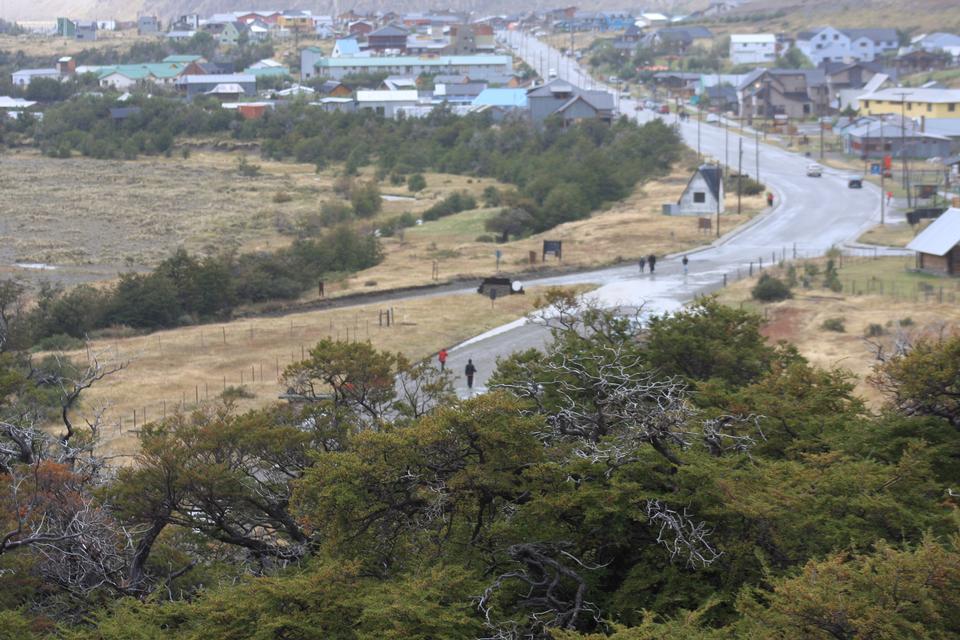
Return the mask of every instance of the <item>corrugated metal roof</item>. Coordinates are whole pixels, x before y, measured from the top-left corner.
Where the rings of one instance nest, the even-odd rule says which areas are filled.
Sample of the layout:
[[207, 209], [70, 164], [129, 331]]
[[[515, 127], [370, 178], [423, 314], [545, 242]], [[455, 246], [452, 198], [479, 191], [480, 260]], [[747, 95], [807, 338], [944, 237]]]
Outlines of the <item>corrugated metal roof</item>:
[[943, 256], [960, 242], [960, 208], [950, 208], [919, 234], [908, 244], [906, 248], [922, 253]]
[[488, 65], [507, 66], [512, 64], [512, 58], [508, 56], [450, 56], [428, 57], [403, 56], [389, 57], [358, 57], [322, 58], [316, 62], [315, 66], [320, 68], [339, 67], [369, 67], [432, 66], [473, 65]]

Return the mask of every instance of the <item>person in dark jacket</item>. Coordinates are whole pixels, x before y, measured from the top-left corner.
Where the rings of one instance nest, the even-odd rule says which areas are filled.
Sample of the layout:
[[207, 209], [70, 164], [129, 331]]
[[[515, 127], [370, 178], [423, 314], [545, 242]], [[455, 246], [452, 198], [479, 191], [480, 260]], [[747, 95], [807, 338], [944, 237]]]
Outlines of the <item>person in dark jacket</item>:
[[644, 272], [646, 263], [646, 258], [642, 256], [641, 255], [638, 262], [639, 270], [641, 274]]
[[651, 254], [647, 257], [647, 261], [649, 265], [650, 269], [650, 273], [653, 274], [655, 270], [656, 258], [655, 254]]
[[477, 370], [473, 363], [472, 364], [472, 359], [468, 359], [468, 362], [465, 368], [465, 373], [467, 381], [468, 388], [472, 390], [473, 383], [475, 374]]

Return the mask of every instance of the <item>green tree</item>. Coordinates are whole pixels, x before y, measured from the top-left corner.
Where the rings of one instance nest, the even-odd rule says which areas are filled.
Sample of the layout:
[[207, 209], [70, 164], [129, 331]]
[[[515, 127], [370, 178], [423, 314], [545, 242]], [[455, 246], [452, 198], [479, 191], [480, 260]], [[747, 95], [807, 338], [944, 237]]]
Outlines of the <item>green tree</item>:
[[422, 174], [417, 173], [410, 175], [407, 179], [408, 190], [415, 193], [424, 190], [427, 185], [425, 178]]
[[955, 428], [960, 429], [960, 336], [954, 335], [937, 339], [920, 339], [904, 354], [898, 354], [888, 358], [879, 365], [870, 379], [887, 397], [891, 407], [907, 415], [934, 416], [945, 420]]
[[518, 208], [504, 208], [497, 215], [489, 219], [484, 223], [485, 229], [500, 234], [500, 242], [507, 242], [511, 235], [518, 236], [531, 231], [535, 222], [533, 216], [524, 209]]
[[350, 198], [354, 214], [358, 217], [363, 218], [369, 218], [379, 213], [382, 208], [382, 200], [379, 188], [375, 182], [370, 181], [366, 182], [355, 183], [351, 189]]

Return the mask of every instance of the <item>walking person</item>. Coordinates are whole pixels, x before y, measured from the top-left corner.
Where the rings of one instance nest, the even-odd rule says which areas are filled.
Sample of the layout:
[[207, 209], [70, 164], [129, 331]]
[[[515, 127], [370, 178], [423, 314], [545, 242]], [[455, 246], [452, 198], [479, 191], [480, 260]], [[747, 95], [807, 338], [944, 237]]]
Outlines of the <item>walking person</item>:
[[438, 360], [440, 364], [441, 371], [445, 371], [445, 362], [446, 364], [448, 354], [445, 348], [442, 348], [438, 353]]
[[475, 374], [477, 370], [473, 363], [472, 364], [472, 359], [468, 359], [468, 362], [465, 368], [465, 377], [466, 375], [468, 389], [472, 390], [474, 378]]
[[655, 272], [656, 257], [654, 254], [651, 254], [647, 257], [647, 261], [649, 265], [651, 275]]
[[683, 270], [684, 276], [688, 276], [688, 266], [689, 260], [687, 255], [684, 255], [682, 259]]
[[639, 267], [639, 271], [641, 274], [644, 273], [646, 262], [646, 258], [642, 256], [639, 259], [638, 263]]
[[774, 196], [772, 192], [767, 192], [766, 197], [768, 206], [771, 207], [773, 206], [774, 198]]

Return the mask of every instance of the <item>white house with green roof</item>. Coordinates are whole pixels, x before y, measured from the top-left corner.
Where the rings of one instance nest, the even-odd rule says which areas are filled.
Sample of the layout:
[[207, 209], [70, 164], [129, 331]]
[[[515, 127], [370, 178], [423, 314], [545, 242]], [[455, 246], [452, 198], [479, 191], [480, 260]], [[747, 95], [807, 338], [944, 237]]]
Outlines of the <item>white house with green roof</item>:
[[151, 83], [164, 86], [172, 86], [184, 73], [188, 71], [193, 63], [172, 62], [133, 64], [106, 66], [100, 68], [98, 75], [100, 87], [111, 88], [123, 91], [133, 88], [144, 83]]
[[512, 73], [512, 57], [501, 55], [423, 56], [326, 57], [320, 49], [315, 47], [309, 47], [301, 51], [301, 78], [322, 77], [337, 80], [349, 75], [385, 73], [392, 75], [417, 76], [425, 74], [448, 74], [465, 75], [473, 79], [483, 79]]

